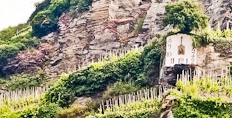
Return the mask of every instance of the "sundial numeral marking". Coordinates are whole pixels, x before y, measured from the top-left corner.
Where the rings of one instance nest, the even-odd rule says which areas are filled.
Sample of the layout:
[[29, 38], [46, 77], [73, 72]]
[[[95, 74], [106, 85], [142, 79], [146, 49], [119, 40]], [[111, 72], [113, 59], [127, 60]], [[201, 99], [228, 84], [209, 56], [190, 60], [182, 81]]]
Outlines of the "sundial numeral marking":
[[171, 57], [172, 56], [172, 52], [167, 52], [167, 57]]
[[171, 44], [168, 44], [168, 49], [171, 49]]
[[179, 64], [183, 63], [184, 61], [184, 59], [183, 58], [179, 58]]

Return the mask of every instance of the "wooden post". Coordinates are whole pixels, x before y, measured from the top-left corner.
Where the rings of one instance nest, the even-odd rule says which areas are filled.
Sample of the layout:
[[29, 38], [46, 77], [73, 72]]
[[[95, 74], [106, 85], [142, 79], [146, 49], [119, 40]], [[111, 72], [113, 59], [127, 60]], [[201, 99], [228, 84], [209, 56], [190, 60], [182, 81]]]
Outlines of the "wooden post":
[[144, 91], [145, 99], [147, 99], [147, 94], [145, 90]]
[[153, 97], [158, 98], [157, 92], [157, 88], [154, 88], [154, 94], [155, 96]]
[[106, 107], [108, 110], [109, 106], [109, 100], [106, 100]]
[[103, 113], [102, 109], [102, 105], [100, 103], [100, 113]]
[[113, 111], [113, 108], [112, 99], [109, 100], [110, 104], [111, 111]]
[[114, 102], [116, 107], [120, 106], [119, 105], [118, 102], [119, 104], [119, 98], [116, 98]]
[[158, 97], [160, 100], [161, 98], [161, 86], [159, 86], [158, 90], [159, 88]]
[[141, 90], [139, 91], [140, 95], [140, 100], [143, 99], [142, 92]]
[[105, 107], [103, 99], [102, 101], [102, 107], [103, 113], [105, 111]]
[[129, 96], [129, 103], [133, 102], [132, 101], [131, 97], [132, 97], [130, 93]]
[[153, 88], [151, 88], [150, 91], [151, 99], [154, 100], [154, 99], [153, 90], [152, 92]]

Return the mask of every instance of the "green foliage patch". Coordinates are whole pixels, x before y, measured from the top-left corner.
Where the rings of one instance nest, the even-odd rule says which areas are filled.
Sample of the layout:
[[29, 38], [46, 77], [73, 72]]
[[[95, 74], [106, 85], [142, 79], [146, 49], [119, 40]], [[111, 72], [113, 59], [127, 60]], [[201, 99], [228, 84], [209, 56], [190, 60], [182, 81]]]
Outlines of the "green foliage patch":
[[21, 113], [20, 117], [23, 118], [52, 118], [56, 117], [57, 113], [62, 109], [56, 104], [51, 103], [49, 104], [44, 104], [33, 107], [25, 110]]
[[130, 83], [116, 82], [112, 87], [108, 87], [108, 89], [104, 92], [103, 97], [105, 99], [113, 98], [114, 97], [125, 94], [131, 93], [139, 90], [140, 88], [140, 87], [135, 85], [134, 83]]
[[194, 95], [180, 93], [179, 91], [175, 91], [175, 93], [178, 93], [178, 95], [174, 95], [178, 97], [178, 99], [174, 102], [173, 109], [174, 117], [180, 118], [178, 117], [185, 118], [228, 118], [232, 117], [232, 111], [231, 113], [232, 108], [231, 107], [228, 103], [228, 101], [226, 101], [220, 98], [221, 97], [216, 97], [210, 96], [206, 97]]
[[202, 29], [206, 28], [208, 24], [207, 17], [203, 11], [203, 9], [202, 5], [195, 0], [182, 0], [180, 1], [168, 4], [165, 8], [166, 12], [167, 12], [166, 16], [163, 21], [163, 22], [165, 26], [170, 25], [172, 25], [180, 30], [180, 32], [186, 32], [188, 33], [195, 29], [199, 29], [202, 28]]
[[145, 18], [145, 16], [144, 16], [140, 18], [139, 17], [137, 24], [137, 25], [134, 30], [133, 33], [134, 36], [137, 36], [141, 31]]
[[25, 108], [21, 111], [13, 111], [3, 114], [0, 115], [1, 118], [54, 118], [56, 117], [58, 112], [63, 109], [61, 108], [56, 104], [51, 103], [49, 104], [38, 104], [34, 106], [30, 106]]
[[58, 29], [58, 19], [61, 15], [64, 12], [70, 9], [70, 7], [74, 6], [78, 7], [74, 10], [78, 10], [76, 11], [81, 12], [88, 10], [89, 8], [88, 6], [92, 4], [92, 0], [46, 0], [39, 4], [37, 4], [35, 12], [32, 15], [29, 20], [29, 21], [31, 24], [33, 31], [32, 29], [32, 34], [37, 37], [41, 37], [46, 35]]
[[200, 34], [196, 34], [192, 35], [193, 39], [193, 46], [195, 47], [206, 46], [210, 44], [214, 44], [216, 45], [220, 44], [227, 45], [231, 45], [230, 41], [227, 41], [229, 40], [227, 39], [232, 37], [232, 32], [231, 30], [227, 30], [221, 31], [222, 30], [218, 30], [214, 31], [204, 31], [201, 33]]
[[84, 106], [76, 105], [74, 105], [69, 108], [64, 109], [61, 111], [57, 113], [57, 118], [77, 118], [75, 117], [80, 116], [84, 117], [84, 115], [87, 111], [87, 108]]
[[10, 39], [14, 36], [16, 36], [14, 35], [18, 32], [16, 31], [19, 31], [27, 27], [27, 24], [20, 24], [16, 26], [11, 27], [13, 26], [11, 26], [0, 31], [0, 41], [2, 45], [3, 41], [5, 42]]
[[232, 116], [232, 111], [231, 113], [232, 108], [229, 102], [232, 94], [231, 93], [231, 83], [229, 78], [217, 78], [216, 81], [214, 77], [211, 77], [207, 76], [199, 79], [196, 78], [195, 77], [193, 81], [182, 80], [178, 81], [177, 85], [180, 89], [180, 91], [175, 90], [171, 90], [169, 94], [176, 97], [178, 99], [177, 100], [174, 104], [173, 108], [174, 117], [191, 118], [231, 118]]
[[14, 56], [20, 51], [24, 50], [28, 48], [37, 46], [38, 44], [38, 39], [34, 38], [29, 39], [23, 38], [25, 39], [20, 39], [19, 41], [14, 43], [15, 42], [13, 42], [9, 44], [0, 44], [0, 61], [6, 61], [6, 59]]
[[24, 89], [33, 87], [37, 87], [41, 85], [41, 84], [45, 82], [46, 78], [45, 74], [44, 73], [40, 73], [42, 74], [31, 76], [32, 75], [23, 74], [19, 74], [15, 76], [13, 76], [12, 75], [11, 80], [7, 81], [6, 86], [5, 86], [7, 90], [11, 90], [11, 91], [19, 89]]
[[8, 58], [13, 56], [19, 52], [19, 48], [17, 48], [17, 47], [13, 45], [9, 45], [3, 44], [4, 45], [0, 45], [0, 61], [3, 61], [7, 59]]

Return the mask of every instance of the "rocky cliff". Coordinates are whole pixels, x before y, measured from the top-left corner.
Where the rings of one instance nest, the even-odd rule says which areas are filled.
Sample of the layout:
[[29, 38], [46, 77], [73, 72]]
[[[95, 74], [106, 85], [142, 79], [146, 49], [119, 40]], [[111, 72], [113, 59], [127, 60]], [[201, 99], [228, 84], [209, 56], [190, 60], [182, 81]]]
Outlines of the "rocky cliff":
[[[35, 71], [37, 67], [41, 68], [52, 78], [59, 76], [61, 73], [78, 69], [81, 66], [85, 66], [89, 64], [89, 62], [96, 62], [101, 57], [110, 53], [114, 53], [116, 55], [121, 52], [129, 50], [133, 48], [145, 45], [152, 39], [155, 33], [163, 33], [168, 32], [171, 28], [162, 26], [162, 18], [164, 17], [165, 7], [172, 0], [164, 0], [160, 2], [159, 0], [95, 0], [88, 12], [72, 14], [68, 13], [64, 13], [59, 19], [59, 31], [51, 33], [46, 36], [41, 38], [41, 42], [40, 47], [37, 51], [41, 56], [24, 59], [20, 58], [23, 54], [25, 58], [25, 52], [20, 54], [16, 57], [8, 60], [8, 64], [4, 67], [3, 71], [8, 74], [18, 73], [24, 71]], [[206, 10], [206, 12], [209, 16], [212, 28], [217, 28], [219, 23], [221, 28], [225, 28], [225, 24], [231, 19], [232, 1], [228, 0], [206, 0], [201, 0]], [[28, 51], [27, 55], [33, 54], [36, 52]]]

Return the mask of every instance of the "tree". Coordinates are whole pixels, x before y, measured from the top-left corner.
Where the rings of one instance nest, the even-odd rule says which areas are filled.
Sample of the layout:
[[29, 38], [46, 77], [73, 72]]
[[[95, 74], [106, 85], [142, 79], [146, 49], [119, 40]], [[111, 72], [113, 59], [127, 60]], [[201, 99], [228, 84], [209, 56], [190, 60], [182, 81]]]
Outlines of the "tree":
[[163, 22], [165, 26], [169, 25], [169, 24], [174, 26], [174, 28], [177, 28], [181, 31], [179, 32], [184, 32], [188, 33], [195, 29], [203, 28], [201, 29], [203, 29], [207, 27], [208, 23], [208, 19], [204, 12], [203, 13], [203, 8], [201, 4], [198, 3], [194, 0], [181, 0], [183, 1], [176, 2], [169, 4], [165, 7], [166, 12], [166, 16], [163, 21]]

